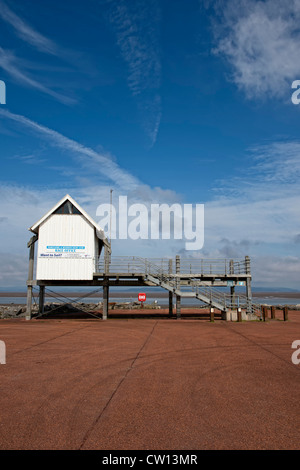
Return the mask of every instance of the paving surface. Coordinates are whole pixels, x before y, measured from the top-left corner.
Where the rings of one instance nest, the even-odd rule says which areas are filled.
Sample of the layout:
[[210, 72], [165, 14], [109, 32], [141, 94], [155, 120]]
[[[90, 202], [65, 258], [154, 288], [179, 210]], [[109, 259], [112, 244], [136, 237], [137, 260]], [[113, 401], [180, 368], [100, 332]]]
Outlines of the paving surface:
[[7, 350], [6, 365], [0, 365], [0, 449], [98, 449], [121, 450], [138, 449], [157, 450], [244, 449], [299, 449], [300, 429], [300, 402], [299, 398], [300, 366], [292, 363], [292, 342], [300, 339], [300, 312], [289, 312], [289, 322], [280, 321], [229, 323], [219, 320], [214, 323], [194, 318], [186, 318], [181, 320], [156, 318], [138, 319], [111, 319], [106, 322], [95, 320], [0, 320], [0, 340], [5, 341]]

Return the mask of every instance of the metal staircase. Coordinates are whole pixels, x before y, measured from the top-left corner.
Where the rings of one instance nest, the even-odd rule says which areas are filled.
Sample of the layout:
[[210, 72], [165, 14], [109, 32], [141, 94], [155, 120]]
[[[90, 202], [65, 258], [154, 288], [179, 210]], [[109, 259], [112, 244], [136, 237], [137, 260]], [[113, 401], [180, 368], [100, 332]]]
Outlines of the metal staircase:
[[235, 309], [240, 308], [248, 314], [251, 314], [261, 318], [261, 307], [248, 300], [246, 296], [238, 294], [233, 302], [232, 296], [228, 294], [220, 292], [216, 288], [205, 286], [200, 286], [197, 281], [184, 289], [176, 285], [176, 280], [170, 278], [165, 274], [161, 276], [156, 276], [149, 274], [146, 277], [151, 283], [161, 287], [183, 298], [195, 298], [209, 306], [224, 312]]

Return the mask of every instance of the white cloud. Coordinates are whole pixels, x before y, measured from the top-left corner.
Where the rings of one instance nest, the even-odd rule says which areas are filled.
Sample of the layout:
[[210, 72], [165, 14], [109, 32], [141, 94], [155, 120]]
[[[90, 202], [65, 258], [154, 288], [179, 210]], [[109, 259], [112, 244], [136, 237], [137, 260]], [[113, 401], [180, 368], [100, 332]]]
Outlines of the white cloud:
[[284, 183], [288, 184], [290, 188], [296, 189], [295, 184], [298, 185], [300, 174], [300, 142], [296, 141], [288, 141], [286, 142], [275, 142], [268, 145], [258, 146], [252, 149], [255, 158], [256, 164], [255, 168], [256, 172], [256, 176], [262, 175], [265, 180], [271, 183], [276, 182]]
[[271, 244], [289, 244], [296, 235], [299, 230], [299, 197], [289, 198], [282, 198], [279, 192], [277, 199], [273, 200], [262, 199], [259, 201], [232, 199], [228, 199], [224, 201], [217, 200], [206, 204], [206, 217], [205, 225], [206, 241], [209, 241], [209, 245], [218, 246], [223, 238], [233, 241], [234, 240], [241, 241], [246, 239], [249, 243], [254, 244], [261, 250], [270, 249]]
[[300, 219], [300, 199], [299, 188], [300, 166], [300, 142], [273, 142], [268, 145], [258, 146], [252, 149], [249, 160], [249, 166], [241, 176], [215, 182], [216, 188], [214, 199], [205, 203], [205, 239], [203, 251], [193, 253], [183, 252], [186, 256], [207, 257], [217, 257], [242, 258], [246, 255], [250, 256], [253, 262], [253, 280], [255, 284], [272, 285], [295, 288], [299, 288], [299, 264], [300, 254], [299, 247]]
[[101, 174], [105, 177], [113, 181], [116, 185], [125, 189], [134, 189], [139, 183], [137, 179], [126, 171], [121, 168], [118, 164], [114, 162], [108, 154], [97, 152], [90, 148], [84, 146], [74, 140], [70, 139], [59, 133], [51, 129], [37, 123], [21, 115], [14, 114], [8, 111], [9, 110], [0, 109], [0, 116], [14, 121], [37, 133], [51, 144], [62, 149], [63, 150], [71, 152], [73, 156], [76, 156], [84, 166], [88, 166], [91, 171], [93, 170]]
[[30, 155], [16, 155], [10, 158], [13, 160], [17, 160], [26, 164], [31, 165], [39, 165], [43, 164], [48, 161], [47, 160], [39, 157], [39, 156], [32, 154], [28, 154]]
[[[52, 88], [43, 84], [40, 79], [36, 79], [32, 78], [32, 70], [45, 70], [64, 73], [66, 72], [71, 73], [73, 77], [78, 75], [78, 69], [81, 73], [83, 69], [83, 64], [87, 67], [87, 60], [80, 53], [71, 51], [65, 49], [50, 39], [41, 34], [10, 9], [4, 0], [0, 0], [0, 18], [11, 26], [16, 35], [22, 39], [25, 44], [29, 44], [39, 51], [56, 57], [72, 64], [72, 68], [76, 68], [76, 72], [71, 69], [51, 65], [46, 66], [40, 63], [32, 63], [16, 56], [14, 52], [0, 48], [0, 67], [4, 70], [16, 81], [23, 86], [27, 86], [46, 94], [65, 104], [70, 105], [76, 103], [77, 99], [53, 90]], [[70, 80], [68, 83], [68, 89], [70, 89]], [[58, 82], [56, 80], [56, 88]]]
[[248, 152], [248, 159], [249, 165], [239, 176], [217, 182], [216, 192], [220, 192], [228, 198], [234, 198], [243, 202], [244, 200], [253, 202], [268, 201], [274, 201], [286, 199], [298, 199], [299, 195], [300, 161], [300, 141], [276, 141], [268, 144], [252, 147]]
[[300, 279], [300, 256], [261, 256], [259, 257], [255, 257], [252, 262], [252, 269], [255, 285], [275, 287], [279, 286], [280, 287], [299, 289]]
[[122, 56], [128, 65], [129, 69], [128, 82], [129, 87], [134, 95], [140, 95], [143, 91], [160, 87], [161, 66], [158, 52], [159, 48], [157, 38], [158, 33], [156, 24], [159, 20], [159, 14], [157, 4], [152, 0], [149, 2], [133, 2], [129, 3], [122, 1], [112, 2], [112, 8], [110, 20], [116, 32], [117, 39], [117, 43], [120, 48]]
[[0, 262], [1, 266], [0, 277], [0, 282], [1, 288], [15, 288], [17, 287], [25, 291], [26, 287], [26, 273], [28, 270], [28, 261], [25, 256], [15, 253], [14, 254], [8, 253], [0, 252]]
[[57, 45], [51, 40], [47, 38], [34, 29], [25, 21], [12, 11], [3, 0], [0, 0], [0, 17], [6, 22], [11, 25], [19, 37], [25, 41], [39, 50], [46, 53], [55, 55], [59, 55], [59, 49]]
[[74, 104], [75, 100], [66, 96], [56, 92], [45, 86], [32, 78], [27, 74], [23, 71], [15, 64], [20, 62], [15, 55], [11, 52], [4, 49], [0, 47], [0, 67], [8, 73], [11, 77], [24, 86], [28, 86], [48, 95], [65, 104]]
[[123, 60], [127, 63], [128, 69], [128, 85], [133, 95], [137, 100], [139, 109], [143, 116], [142, 120], [144, 128], [150, 140], [150, 145], [153, 146], [156, 141], [161, 118], [161, 100], [159, 92], [161, 77], [161, 68], [159, 39], [160, 10], [156, 0], [151, 0], [136, 2], [137, 1], [126, 2], [122, 0], [115, 1], [111, 0], [111, 10], [109, 18], [116, 35], [117, 41]]
[[300, 0], [270, 0], [262, 1], [248, 0], [229, 0], [222, 5], [220, 16], [220, 22], [215, 29], [217, 40], [216, 52], [224, 57], [230, 64], [233, 70], [232, 79], [248, 98], [279, 97], [285, 97], [290, 99], [290, 90], [292, 81], [300, 77], [300, 63], [298, 59], [300, 43], [299, 23], [300, 19]]
[[222, 226], [223, 236], [229, 239], [236, 239], [237, 235], [239, 240], [247, 238], [252, 243], [258, 243], [263, 246], [280, 243], [290, 244], [292, 239], [299, 233], [300, 213], [299, 179], [300, 175], [300, 142], [275, 142], [268, 145], [259, 146], [251, 150], [253, 165], [245, 174], [230, 180], [221, 181], [218, 190], [217, 197], [207, 205], [208, 219], [211, 228], [215, 230], [219, 223], [218, 216], [222, 211]]

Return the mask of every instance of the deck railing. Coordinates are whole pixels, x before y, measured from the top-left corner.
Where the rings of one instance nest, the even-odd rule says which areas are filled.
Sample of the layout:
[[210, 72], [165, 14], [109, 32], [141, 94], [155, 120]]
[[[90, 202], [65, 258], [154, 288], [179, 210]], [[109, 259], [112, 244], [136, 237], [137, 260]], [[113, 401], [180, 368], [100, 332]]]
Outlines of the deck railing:
[[247, 259], [238, 259], [234, 260], [226, 259], [194, 259], [180, 258], [180, 272], [183, 274], [207, 274], [220, 275], [241, 274], [245, 274], [248, 272]]
[[[227, 275], [246, 274], [250, 274], [250, 261], [247, 257], [244, 259], [208, 259], [198, 259], [180, 258], [177, 264], [180, 273], [188, 275], [192, 274], [222, 276]], [[109, 273], [122, 273], [129, 274], [133, 273], [154, 274], [167, 274], [176, 272], [176, 261], [168, 258], [145, 258], [133, 256], [112, 256], [109, 265]], [[98, 268], [100, 273], [105, 272], [105, 266], [104, 261], [101, 257]]]

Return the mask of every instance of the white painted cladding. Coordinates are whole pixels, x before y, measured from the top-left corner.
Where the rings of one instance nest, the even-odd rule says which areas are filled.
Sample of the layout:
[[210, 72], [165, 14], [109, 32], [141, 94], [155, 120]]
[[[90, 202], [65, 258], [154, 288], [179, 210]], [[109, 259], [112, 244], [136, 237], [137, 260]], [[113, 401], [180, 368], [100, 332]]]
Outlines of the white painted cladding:
[[98, 255], [98, 240], [95, 232], [95, 228], [86, 218], [81, 215], [65, 215], [55, 214], [47, 218], [39, 227], [38, 251], [37, 260], [37, 280], [92, 280], [95, 269], [95, 260]]

